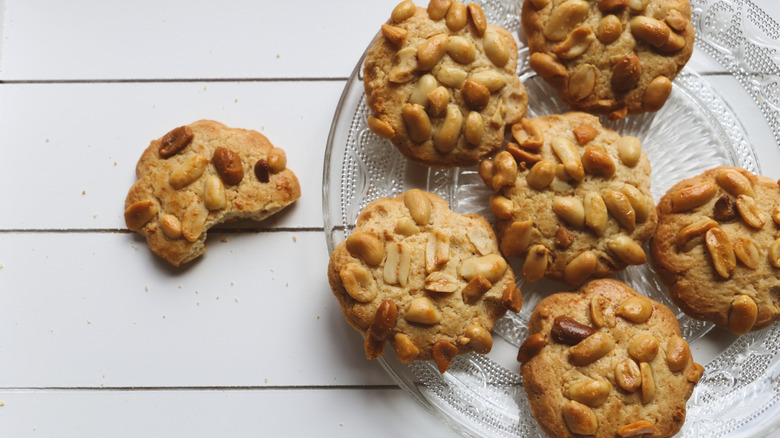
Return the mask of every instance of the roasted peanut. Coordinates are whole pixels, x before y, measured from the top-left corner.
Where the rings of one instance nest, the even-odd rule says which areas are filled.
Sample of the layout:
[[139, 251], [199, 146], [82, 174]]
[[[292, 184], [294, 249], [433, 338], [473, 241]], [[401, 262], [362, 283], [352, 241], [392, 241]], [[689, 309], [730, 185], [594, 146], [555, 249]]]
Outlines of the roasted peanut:
[[579, 26], [572, 31], [565, 40], [555, 47], [554, 52], [558, 58], [566, 60], [573, 59], [583, 54], [589, 47], [592, 42], [597, 39], [589, 26]]
[[597, 332], [575, 345], [569, 349], [569, 361], [576, 366], [585, 366], [596, 361], [609, 353], [615, 347], [615, 340], [608, 332]]
[[462, 29], [466, 26], [468, 19], [468, 12], [466, 6], [462, 3], [458, 1], [452, 2], [452, 4], [446, 14], [445, 19], [446, 25], [451, 31], [456, 32]]
[[710, 219], [705, 219], [686, 226], [679, 231], [675, 241], [676, 246], [680, 249], [685, 250], [688, 243], [694, 237], [705, 234], [709, 229], [717, 227], [718, 223]]
[[211, 175], [204, 181], [203, 197], [206, 208], [212, 211], [218, 210], [223, 208], [227, 205], [225, 188], [220, 178], [215, 175]]
[[564, 269], [564, 281], [572, 286], [581, 284], [583, 282], [595, 272], [597, 265], [597, 256], [591, 251], [584, 251], [571, 260]]
[[760, 255], [757, 248], [751, 239], [744, 237], [739, 237], [734, 246], [735, 257], [746, 266], [751, 269], [757, 269], [760, 261], [759, 259]]
[[395, 333], [392, 344], [398, 359], [403, 363], [409, 364], [418, 357], [420, 352], [408, 335], [401, 333]]
[[771, 216], [776, 225], [780, 225], [780, 204], [773, 209], [772, 214]]
[[606, 206], [602, 197], [597, 192], [588, 192], [584, 195], [583, 204], [585, 225], [592, 229], [596, 234], [601, 235], [604, 231], [606, 227], [608, 218], [608, 214]]
[[568, 316], [559, 316], [554, 319], [552, 328], [550, 334], [552, 339], [559, 343], [570, 345], [575, 345], [587, 338], [595, 333], [595, 330], [589, 326], [583, 324]]
[[573, 129], [572, 132], [574, 134], [575, 138], [580, 145], [584, 145], [591, 141], [599, 135], [599, 131], [590, 125], [586, 124], [581, 124]]
[[407, 321], [415, 323], [430, 325], [435, 324], [441, 321], [442, 317], [441, 313], [432, 300], [427, 297], [418, 297], [411, 300], [404, 317]]
[[411, 249], [406, 245], [399, 242], [388, 243], [386, 252], [387, 254], [383, 270], [383, 276], [385, 283], [393, 285], [397, 284], [404, 288], [407, 284], [409, 275], [411, 268]]
[[499, 191], [502, 187], [514, 185], [517, 177], [518, 171], [517, 163], [512, 155], [506, 151], [502, 151], [497, 154], [493, 160], [493, 165], [491, 183], [492, 189], [495, 191]]
[[683, 188], [676, 191], [671, 194], [670, 207], [672, 213], [676, 213], [689, 210], [695, 208], [704, 204], [714, 197], [717, 192], [717, 186], [710, 181]]
[[612, 387], [608, 381], [604, 380], [587, 380], [574, 383], [567, 387], [564, 394], [568, 399], [576, 401], [591, 407], [597, 407], [602, 405], [606, 400], [611, 391]]
[[433, 230], [428, 236], [425, 253], [425, 260], [426, 272], [430, 273], [439, 269], [448, 262], [450, 258], [449, 249], [449, 236], [442, 231], [438, 230]]
[[546, 340], [543, 334], [537, 333], [526, 338], [519, 348], [517, 357], [517, 361], [521, 363], [525, 363], [541, 351], [546, 345]]
[[589, 4], [583, 0], [568, 0], [557, 7], [553, 10], [548, 21], [543, 30], [543, 34], [549, 39], [555, 41], [563, 40], [569, 34], [571, 30], [585, 18], [589, 9]]
[[366, 336], [364, 342], [364, 348], [367, 359], [372, 360], [376, 359], [382, 356], [384, 352], [385, 346], [385, 342], [376, 339], [370, 336]]
[[174, 155], [191, 143], [194, 138], [194, 135], [191, 129], [187, 126], [182, 126], [177, 128], [176, 128], [166, 134], [162, 137], [158, 151], [161, 158], [168, 158]]
[[492, 283], [499, 281], [503, 276], [507, 269], [507, 264], [503, 257], [497, 254], [489, 254], [489, 255], [468, 259], [461, 264], [461, 276], [468, 281], [479, 275], [483, 276]]
[[436, 73], [436, 77], [439, 81], [448, 86], [455, 89], [459, 89], [463, 86], [468, 75], [467, 72], [459, 68], [449, 67], [440, 67]]
[[414, 78], [415, 72], [418, 68], [417, 49], [414, 47], [405, 47], [398, 51], [394, 56], [394, 65], [388, 74], [388, 80], [393, 83], [405, 83]]
[[772, 244], [769, 249], [769, 260], [772, 265], [777, 268], [780, 268], [780, 238], [777, 238]]
[[468, 240], [472, 243], [479, 253], [481, 255], [486, 255], [494, 251], [494, 248], [491, 234], [486, 229], [478, 227], [470, 227], [466, 233]]
[[664, 20], [671, 28], [679, 32], [683, 31], [687, 26], [690, 21], [678, 10], [674, 9], [670, 9], [667, 14]]
[[666, 350], [666, 361], [670, 371], [675, 372], [683, 370], [686, 366], [691, 356], [689, 345], [682, 337], [674, 335], [668, 340]]
[[469, 340], [468, 344], [478, 353], [482, 354], [486, 354], [490, 352], [492, 348], [493, 342], [492, 336], [488, 330], [478, 324], [470, 324], [465, 331], [465, 335]]
[[553, 162], [546, 160], [542, 160], [535, 164], [526, 175], [526, 181], [528, 186], [536, 190], [542, 190], [551, 184], [555, 176], [555, 165]]
[[407, 103], [402, 108], [402, 117], [404, 121], [411, 140], [416, 143], [421, 143], [429, 139], [432, 131], [430, 119], [421, 105]]
[[505, 286], [502, 294], [501, 303], [510, 311], [516, 313], [520, 311], [522, 307], [523, 299], [521, 289], [517, 288], [514, 282], [508, 282]]
[[611, 82], [612, 87], [618, 91], [628, 91], [636, 87], [641, 76], [642, 68], [639, 58], [634, 53], [621, 57], [615, 65], [612, 75]]
[[409, 98], [410, 103], [419, 105], [425, 107], [428, 105], [428, 94], [432, 91], [437, 88], [438, 84], [436, 78], [430, 74], [426, 74], [421, 76], [411, 94]]
[[568, 174], [576, 181], [581, 181], [584, 177], [584, 170], [579, 153], [571, 141], [562, 137], [553, 137], [551, 141], [551, 145], [554, 152], [563, 164]]
[[393, 22], [398, 23], [402, 22], [411, 17], [416, 13], [416, 6], [413, 2], [409, 0], [405, 0], [398, 4], [393, 10], [391, 14], [391, 18]]
[[597, 147], [587, 146], [582, 156], [582, 164], [586, 172], [606, 178], [609, 178], [613, 176], [616, 170], [615, 164], [611, 158], [603, 149]]
[[451, 98], [450, 93], [444, 86], [438, 86], [427, 95], [428, 104], [428, 112], [433, 116], [439, 116], [447, 109]]
[[719, 186], [720, 186], [730, 194], [736, 197], [740, 195], [745, 195], [755, 198], [755, 193], [749, 179], [737, 170], [731, 169], [723, 169], [716, 176], [716, 180]]
[[366, 263], [372, 266], [376, 266], [380, 264], [384, 256], [384, 247], [380, 239], [374, 235], [367, 232], [356, 232], [347, 237], [346, 242], [346, 248], [354, 257], [363, 259]]
[[618, 385], [619, 386], [626, 391], [633, 392], [640, 388], [642, 381], [641, 370], [634, 360], [627, 358], [617, 364], [615, 368], [615, 379]]
[[487, 27], [487, 21], [484, 12], [482, 8], [479, 4], [475, 3], [471, 3], [467, 5], [468, 14], [471, 21], [478, 36], [482, 36], [485, 32]]
[[628, 3], [629, 8], [634, 12], [639, 12], [644, 10], [649, 2], [649, 0], [629, 0]]
[[461, 292], [465, 302], [473, 303], [480, 299], [486, 292], [492, 288], [492, 283], [483, 276], [477, 275], [468, 282]]
[[455, 61], [461, 64], [470, 64], [475, 60], [477, 52], [473, 44], [463, 36], [452, 35], [447, 38], [446, 53]]
[[536, 9], [540, 9], [544, 8], [548, 3], [549, 5], [550, 0], [530, 0], [533, 5]]
[[611, 14], [605, 16], [599, 21], [596, 32], [596, 36], [600, 42], [606, 45], [610, 44], [618, 39], [622, 32], [622, 26], [620, 21], [615, 15]]
[[591, 435], [595, 434], [598, 428], [598, 420], [594, 412], [587, 406], [574, 400], [570, 400], [563, 408], [563, 417], [568, 428], [573, 434], [584, 435]]
[[736, 268], [736, 259], [733, 247], [727, 234], [721, 228], [715, 227], [708, 230], [705, 235], [705, 241], [715, 269], [718, 274], [723, 278], [730, 278], [733, 274]]
[[620, 235], [607, 242], [607, 246], [620, 260], [629, 265], [639, 265], [643, 264], [648, 260], [642, 246], [630, 237], [626, 235]]
[[182, 189], [199, 178], [205, 170], [209, 162], [209, 160], [201, 155], [195, 154], [185, 161], [170, 174], [169, 179], [170, 185], [175, 189]]
[[619, 316], [634, 323], [639, 324], [646, 322], [652, 315], [653, 311], [653, 306], [651, 302], [648, 298], [637, 296], [631, 297], [623, 301], [618, 308], [616, 313]]
[[558, 227], [554, 241], [554, 245], [559, 248], [568, 248], [572, 244], [574, 240], [574, 236], [563, 227]]
[[455, 105], [448, 105], [445, 118], [439, 129], [434, 136], [433, 141], [435, 149], [442, 153], [449, 153], [455, 148], [463, 125], [463, 116], [459, 108]]
[[643, 41], [656, 48], [662, 47], [667, 41], [672, 30], [663, 22], [647, 16], [640, 15], [632, 18], [629, 23], [632, 34], [638, 39]]
[[431, 203], [426, 193], [418, 189], [411, 189], [405, 193], [403, 198], [404, 204], [407, 208], [413, 220], [419, 225], [425, 226], [430, 222], [431, 214]]
[[488, 105], [490, 97], [490, 92], [487, 87], [471, 79], [467, 79], [461, 89], [461, 95], [468, 106], [472, 109], [478, 111], [482, 110]]
[[385, 39], [393, 45], [397, 47], [401, 47], [405, 41], [408, 31], [405, 29], [387, 24], [383, 24], [381, 27], [381, 32]]
[[423, 71], [431, 70], [442, 58], [447, 51], [447, 46], [448, 36], [445, 34], [438, 34], [428, 38], [428, 39], [418, 46], [417, 55], [418, 68]]
[[164, 214], [160, 219], [160, 225], [162, 229], [165, 236], [172, 240], [176, 240], [182, 237], [182, 233], [181, 222], [175, 215], [171, 214]]
[[646, 221], [655, 207], [647, 198], [647, 197], [634, 186], [630, 184], [624, 184], [620, 190], [628, 199], [635, 213], [636, 223], [642, 223]]
[[533, 228], [533, 223], [530, 219], [524, 221], [514, 221], [505, 231], [500, 244], [502, 253], [504, 253], [507, 257], [514, 256], [521, 256], [528, 246], [529, 245]]
[[394, 231], [399, 234], [406, 236], [410, 236], [419, 233], [420, 229], [414, 221], [410, 218], [402, 217], [396, 223]]
[[686, 379], [690, 382], [696, 384], [700, 380], [704, 373], [704, 368], [699, 364], [694, 362], [692, 367], [686, 374]]
[[651, 112], [657, 111], [664, 105], [672, 91], [672, 84], [669, 78], [660, 74], [652, 80], [647, 86], [643, 98], [643, 106], [646, 111]]
[[618, 222], [621, 226], [631, 232], [633, 232], [636, 228], [636, 214], [628, 198], [624, 193], [612, 190], [606, 190], [603, 195], [603, 198], [608, 211]]
[[431, 0], [428, 5], [427, 10], [429, 16], [432, 20], [436, 21], [440, 20], [446, 16], [447, 12], [451, 6], [453, 2], [452, 0]]
[[544, 138], [540, 128], [534, 120], [523, 118], [521, 122], [512, 126], [512, 134], [514, 138], [518, 143], [518, 144], [524, 148], [536, 151], [542, 147], [544, 143]]
[[126, 208], [124, 215], [126, 226], [132, 231], [137, 231], [157, 215], [159, 209], [156, 203], [151, 200], [147, 199], [145, 200], [137, 201]]
[[732, 301], [728, 316], [728, 326], [730, 331], [736, 334], [740, 335], [748, 333], [753, 329], [757, 319], [758, 311], [756, 302], [750, 297], [746, 295], [740, 295]]
[[765, 220], [754, 198], [743, 194], [736, 197], [736, 206], [739, 213], [745, 223], [754, 228], [760, 228], [764, 226]]
[[204, 203], [199, 196], [194, 196], [185, 209], [182, 219], [182, 233], [185, 239], [191, 242], [196, 242], [203, 232], [204, 228], [209, 212]]
[[688, 44], [684, 37], [672, 31], [669, 36], [665, 44], [660, 47], [656, 48], [658, 52], [666, 54], [670, 54], [680, 50], [684, 48]]
[[458, 354], [458, 347], [447, 340], [441, 339], [434, 343], [432, 350], [432, 355], [435, 362], [440, 373], [446, 372], [450, 365], [453, 358]]
[[375, 282], [370, 273], [363, 267], [359, 264], [355, 263], [347, 263], [339, 272], [340, 278], [348, 295], [358, 302], [365, 303], [373, 301], [377, 294], [377, 290]]
[[622, 162], [629, 167], [635, 167], [641, 156], [641, 144], [639, 139], [632, 136], [624, 136], [616, 141], [619, 156]]
[[526, 150], [521, 148], [515, 143], [509, 142], [506, 147], [507, 151], [513, 156], [518, 163], [524, 163], [527, 168], [533, 167], [534, 165], [542, 160], [541, 154], [530, 152]]
[[621, 438], [626, 438], [648, 436], [656, 436], [658, 430], [656, 426], [649, 422], [644, 420], [639, 420], [624, 426], [619, 427], [616, 431], [616, 434]]
[[509, 59], [509, 51], [501, 33], [494, 30], [488, 30], [484, 32], [483, 41], [483, 46], [485, 54], [492, 63], [498, 67], [504, 67], [507, 63]]
[[603, 12], [611, 12], [626, 7], [628, 4], [628, 0], [599, 0], [598, 5], [599, 10]]
[[428, 291], [440, 293], [452, 293], [459, 289], [459, 283], [458, 279], [451, 275], [440, 271], [429, 273], [424, 282], [424, 289]]
[[469, 144], [476, 145], [481, 143], [484, 130], [484, 124], [483, 119], [480, 113], [475, 111], [470, 111], [466, 119], [464, 133], [464, 137]]
[[584, 99], [591, 95], [594, 90], [598, 73], [596, 69], [593, 65], [585, 63], [578, 66], [574, 71], [569, 79], [568, 86], [570, 95], [576, 102]]
[[489, 202], [489, 207], [496, 217], [502, 219], [508, 219], [512, 216], [513, 212], [513, 201], [499, 194], [495, 194], [490, 197]]
[[556, 88], [562, 88], [565, 84], [568, 76], [565, 67], [548, 54], [539, 52], [534, 52], [529, 59], [529, 65], [547, 82]]
[[646, 362], [640, 362], [641, 384], [641, 400], [644, 405], [652, 401], [655, 397], [657, 391], [654, 374], [650, 365]]
[[627, 350], [629, 355], [637, 361], [640, 362], [651, 362], [657, 354], [659, 350], [659, 342], [655, 336], [648, 334], [641, 334], [632, 338]]
[[472, 74], [469, 78], [483, 85], [488, 89], [490, 93], [494, 93], [502, 88], [506, 85], [506, 80], [504, 76], [492, 70], [484, 70]]
[[389, 338], [396, 323], [397, 315], [397, 304], [392, 300], [388, 299], [383, 301], [377, 309], [375, 313], [374, 318], [368, 329], [368, 335], [383, 342]]
[[553, 200], [552, 209], [555, 214], [570, 226], [577, 228], [582, 228], [585, 223], [585, 215], [583, 203], [577, 198], [569, 196], [570, 197], [557, 197]]
[[268, 162], [270, 169], [273, 173], [277, 173], [282, 171], [286, 168], [287, 164], [287, 159], [285, 151], [279, 148], [274, 147], [269, 153], [268, 156]]
[[541, 280], [544, 276], [546, 272], [548, 263], [548, 250], [542, 245], [534, 245], [529, 250], [522, 268], [523, 275], [526, 282], [535, 282]]
[[610, 300], [600, 295], [597, 295], [592, 298], [590, 303], [591, 319], [594, 325], [600, 328], [606, 327], [611, 328], [616, 326], [616, 319], [615, 310]]

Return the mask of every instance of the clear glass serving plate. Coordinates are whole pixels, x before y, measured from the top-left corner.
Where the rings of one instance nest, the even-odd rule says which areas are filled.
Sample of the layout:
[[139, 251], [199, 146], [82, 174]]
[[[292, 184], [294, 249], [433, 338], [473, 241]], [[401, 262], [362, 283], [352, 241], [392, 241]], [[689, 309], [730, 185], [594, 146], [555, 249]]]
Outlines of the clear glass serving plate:
[[[602, 123], [624, 135], [639, 136], [653, 166], [652, 193], [657, 201], [675, 182], [718, 165], [737, 165], [757, 173], [780, 164], [780, 159], [761, 163], [745, 127], [759, 126], [775, 140], [770, 146], [774, 152], [780, 143], [780, 27], [766, 12], [748, 0], [691, 0], [697, 34], [696, 49], [721, 65], [722, 74], [700, 73], [689, 64], [674, 82], [674, 90], [665, 106], [655, 114], [633, 116], [613, 123], [603, 118]], [[687, 420], [679, 437], [766, 436], [780, 426], [780, 324], [739, 338], [686, 316], [674, 306], [649, 265], [631, 267], [616, 276], [638, 290], [677, 311], [683, 333], [690, 344], [696, 361], [704, 365], [706, 372], [689, 401]], [[549, 294], [567, 289], [565, 285], [549, 280], [530, 285], [517, 280], [524, 297], [523, 309], [517, 314], [510, 313], [495, 324], [493, 350], [487, 355], [470, 354], [456, 357], [449, 371], [441, 375], [432, 362], [418, 362], [405, 366], [390, 351], [378, 360], [397, 383], [425, 408], [462, 435], [481, 437], [544, 437], [531, 414], [516, 360], [517, 348], [528, 335], [526, 322], [537, 301]], [[473, 168], [451, 169], [430, 169], [407, 162], [388, 141], [380, 138], [367, 129], [366, 118], [369, 113], [363, 92], [361, 59], [347, 83], [333, 120], [326, 151], [323, 186], [324, 226], [329, 252], [349, 234], [361, 210], [373, 199], [395, 196], [413, 187], [439, 193], [458, 213], [475, 212], [492, 219], [486, 200], [490, 194]], [[507, 0], [480, 0], [489, 21], [513, 31], [519, 41], [518, 75], [529, 91], [529, 117], [564, 112], [570, 109], [558, 99], [556, 93], [529, 68], [520, 22], [520, 3]], [[738, 86], [750, 109], [736, 113], [722, 93], [724, 85], [732, 91]]]

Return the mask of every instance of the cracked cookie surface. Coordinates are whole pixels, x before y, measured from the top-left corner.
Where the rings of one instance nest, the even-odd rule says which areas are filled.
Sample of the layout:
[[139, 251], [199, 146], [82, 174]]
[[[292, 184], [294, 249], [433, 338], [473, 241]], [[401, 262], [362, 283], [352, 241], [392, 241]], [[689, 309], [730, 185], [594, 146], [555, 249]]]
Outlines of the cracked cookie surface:
[[265, 136], [255, 131], [231, 128], [214, 121], [202, 120], [176, 129], [151, 143], [143, 153], [136, 167], [137, 180], [130, 189], [125, 202], [125, 220], [128, 228], [144, 236], [150, 249], [174, 266], [190, 261], [205, 252], [206, 231], [214, 225], [232, 220], [245, 219], [260, 221], [286, 207], [301, 196], [300, 185], [294, 173], [286, 167], [286, 155], [282, 149], [274, 147]]

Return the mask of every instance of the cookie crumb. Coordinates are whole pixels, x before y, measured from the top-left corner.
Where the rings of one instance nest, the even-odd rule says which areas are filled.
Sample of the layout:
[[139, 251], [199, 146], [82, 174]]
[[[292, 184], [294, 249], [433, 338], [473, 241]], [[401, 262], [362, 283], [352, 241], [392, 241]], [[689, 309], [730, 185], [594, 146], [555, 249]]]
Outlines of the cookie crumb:
[[298, 239], [297, 236], [293, 235], [292, 238], [293, 241], [296, 242], [297, 242]]
[[4, 401], [0, 401], [0, 407], [4, 407], [5, 406], [5, 402]]
[[85, 195], [86, 194], [86, 190], [82, 190], [82, 195]]
[[88, 320], [86, 321], [88, 325], [91, 325], [92, 323], [92, 321], [90, 320]]
[[149, 290], [149, 286], [147, 285], [145, 285], [144, 288], [147, 293]]

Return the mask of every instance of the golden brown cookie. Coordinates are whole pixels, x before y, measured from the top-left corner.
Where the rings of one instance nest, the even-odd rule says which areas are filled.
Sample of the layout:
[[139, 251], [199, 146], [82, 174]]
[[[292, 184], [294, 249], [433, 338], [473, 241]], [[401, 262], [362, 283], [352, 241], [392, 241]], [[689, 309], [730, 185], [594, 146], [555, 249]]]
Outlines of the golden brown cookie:
[[130, 189], [125, 202], [125, 219], [127, 227], [145, 237], [151, 250], [175, 266], [190, 261], [205, 252], [206, 231], [214, 225], [232, 220], [245, 219], [260, 221], [284, 208], [299, 198], [301, 194], [298, 180], [292, 171], [286, 168], [286, 154], [282, 149], [274, 147], [265, 136], [255, 131], [229, 128], [217, 122], [203, 120], [173, 130], [159, 139], [152, 141], [139, 160], [136, 169], [137, 180]]
[[399, 360], [405, 363], [433, 359], [442, 373], [447, 370], [454, 355], [473, 351], [486, 354], [492, 347], [491, 331], [495, 320], [504, 315], [508, 308], [518, 312], [522, 303], [522, 295], [515, 285], [513, 272], [499, 252], [495, 236], [488, 222], [480, 216], [473, 214], [460, 215], [450, 210], [445, 200], [434, 194], [414, 189], [393, 198], [380, 198], [370, 203], [360, 214], [355, 228], [346, 240], [338, 245], [331, 255], [328, 271], [330, 285], [348, 323], [364, 334], [366, 355], [371, 360], [383, 355], [386, 340], [391, 344]]
[[525, 114], [528, 98], [516, 74], [517, 48], [514, 38], [507, 30], [487, 23], [484, 13], [478, 4], [465, 4], [450, 0], [432, 0], [426, 9], [417, 7], [410, 1], [403, 1], [394, 10], [366, 55], [364, 70], [364, 86], [370, 113], [367, 125], [379, 136], [390, 140], [405, 157], [420, 164], [437, 167], [470, 166], [478, 163], [479, 159], [501, 149], [506, 126], [519, 120]]
[[549, 437], [575, 437], [585, 435], [605, 438], [646, 436], [671, 437], [681, 429], [686, 416], [686, 403], [705, 369], [694, 362], [688, 344], [682, 337], [677, 319], [669, 308], [638, 293], [623, 283], [613, 279], [601, 279], [586, 283], [578, 291], [553, 294], [539, 302], [529, 320], [529, 336], [521, 346], [518, 353], [524, 385], [534, 418]]
[[646, 256], [641, 245], [653, 235], [657, 220], [653, 199], [650, 193], [650, 163], [637, 138], [619, 134], [602, 126], [596, 116], [579, 112], [523, 119], [511, 129], [517, 143], [511, 143], [491, 161], [487, 159], [480, 164], [479, 173], [486, 185], [497, 192], [490, 199], [490, 209], [495, 215], [495, 226], [503, 254], [508, 257], [525, 257], [523, 273], [526, 282], [534, 282], [545, 276], [577, 285], [589, 278], [607, 276], [627, 266], [646, 263]]
[[692, 53], [694, 44], [694, 28], [691, 22], [691, 9], [688, 0], [525, 0], [522, 9], [522, 21], [530, 51], [530, 66], [547, 82], [557, 89], [562, 99], [574, 109], [609, 114], [612, 119], [622, 118], [628, 113], [654, 112], [662, 107], [672, 90], [672, 81], [688, 61]]
[[657, 274], [666, 286], [673, 301], [687, 314], [696, 319], [709, 321], [736, 334], [743, 334], [764, 328], [780, 318], [780, 225], [780, 189], [777, 182], [737, 167], [718, 167], [675, 184], [658, 203], [659, 224], [651, 245], [652, 260]]

